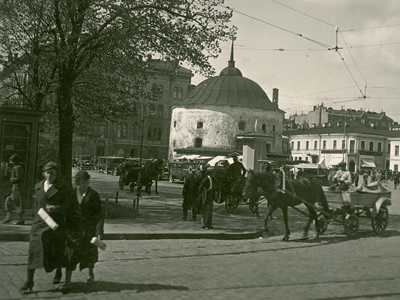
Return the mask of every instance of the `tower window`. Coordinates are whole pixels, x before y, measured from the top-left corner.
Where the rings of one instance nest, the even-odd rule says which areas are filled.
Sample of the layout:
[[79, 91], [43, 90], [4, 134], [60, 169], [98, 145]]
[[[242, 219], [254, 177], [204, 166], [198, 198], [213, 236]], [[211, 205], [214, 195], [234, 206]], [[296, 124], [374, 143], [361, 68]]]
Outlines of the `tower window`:
[[240, 130], [245, 130], [246, 126], [246, 123], [244, 121], [240, 121], [238, 124], [239, 131]]
[[203, 128], [203, 122], [197, 122], [197, 128]]
[[195, 142], [194, 147], [197, 148], [201, 148], [202, 146], [202, 139], [200, 138], [195, 138]]
[[265, 134], [267, 130], [267, 128], [266, 124], [262, 124], [262, 130]]

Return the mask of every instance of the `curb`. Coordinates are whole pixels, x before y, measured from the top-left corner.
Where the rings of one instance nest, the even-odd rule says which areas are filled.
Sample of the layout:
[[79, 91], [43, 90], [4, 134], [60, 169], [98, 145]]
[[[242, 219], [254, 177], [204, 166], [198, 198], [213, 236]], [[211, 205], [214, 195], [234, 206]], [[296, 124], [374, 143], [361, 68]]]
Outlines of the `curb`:
[[[173, 239], [204, 239], [227, 240], [236, 240], [255, 239], [263, 236], [261, 231], [255, 231], [257, 232], [235, 233], [156, 233], [158, 232], [150, 233], [105, 233], [103, 236], [103, 240], [150, 240]], [[5, 242], [29, 242], [29, 233], [23, 234], [14, 234], [0, 234], [0, 241]]]

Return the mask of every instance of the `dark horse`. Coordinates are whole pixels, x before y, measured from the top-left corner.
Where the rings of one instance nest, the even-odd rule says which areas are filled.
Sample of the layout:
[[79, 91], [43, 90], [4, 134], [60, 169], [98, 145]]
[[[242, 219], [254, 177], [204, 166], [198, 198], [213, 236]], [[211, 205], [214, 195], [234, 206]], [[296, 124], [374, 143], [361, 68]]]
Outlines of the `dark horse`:
[[188, 173], [185, 180], [182, 192], [183, 200], [182, 209], [183, 207], [183, 219], [186, 220], [187, 218], [187, 213], [190, 208], [192, 208], [192, 218], [195, 220], [198, 213], [199, 215], [201, 199], [199, 199], [200, 194], [198, 190], [201, 182], [203, 178], [203, 175], [201, 171], [196, 169]]
[[163, 169], [163, 164], [164, 164], [162, 159], [153, 159], [153, 160], [146, 162], [146, 163], [143, 168], [141, 174], [141, 185], [146, 187], [145, 188], [145, 193], [146, 191], [149, 195], [151, 192], [151, 187], [154, 180], [155, 186], [155, 192], [158, 196], [158, 189], [157, 191], [159, 175]]
[[267, 222], [273, 211], [280, 207], [282, 211], [286, 230], [283, 239], [285, 241], [289, 240], [290, 231], [288, 225], [288, 207], [294, 207], [300, 204], [305, 204], [309, 212], [309, 219], [304, 230], [304, 235], [307, 236], [309, 227], [314, 219], [316, 226], [316, 235], [319, 236], [318, 217], [313, 205], [319, 202], [322, 206], [324, 211], [329, 213], [329, 209], [325, 195], [321, 186], [312, 179], [305, 178], [297, 180], [292, 180], [286, 177], [285, 182], [285, 188], [283, 188], [283, 184], [282, 175], [278, 175], [273, 173], [257, 173], [250, 170], [248, 174], [243, 193], [244, 197], [257, 197], [264, 196], [268, 201], [267, 212], [264, 221], [264, 227], [266, 231], [268, 230], [267, 226]]

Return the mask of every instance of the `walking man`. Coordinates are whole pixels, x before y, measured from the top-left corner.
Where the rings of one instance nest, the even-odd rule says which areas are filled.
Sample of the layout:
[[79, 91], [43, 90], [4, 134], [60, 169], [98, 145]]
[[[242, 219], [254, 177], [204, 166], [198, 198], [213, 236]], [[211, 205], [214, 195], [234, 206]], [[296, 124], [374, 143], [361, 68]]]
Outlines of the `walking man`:
[[23, 217], [24, 211], [23, 198], [21, 194], [21, 190], [23, 185], [24, 177], [24, 171], [21, 165], [17, 154], [13, 154], [10, 158], [10, 162], [13, 166], [11, 174], [10, 181], [12, 183], [12, 187], [11, 194], [6, 198], [5, 203], [6, 216], [2, 223], [7, 223], [11, 222], [12, 218], [12, 212], [15, 211], [19, 216], [18, 220], [14, 225], [22, 225], [25, 223], [24, 216]]

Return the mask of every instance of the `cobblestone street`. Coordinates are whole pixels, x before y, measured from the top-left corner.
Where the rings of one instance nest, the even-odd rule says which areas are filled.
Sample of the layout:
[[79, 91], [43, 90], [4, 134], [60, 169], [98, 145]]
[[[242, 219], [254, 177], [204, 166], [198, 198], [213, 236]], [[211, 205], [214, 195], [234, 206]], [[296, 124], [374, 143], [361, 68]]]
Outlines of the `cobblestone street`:
[[39, 299], [65, 298], [70, 299], [367, 299], [398, 299], [400, 295], [400, 278], [398, 274], [400, 255], [398, 249], [399, 239], [398, 235], [384, 238], [373, 237], [350, 240], [346, 238], [327, 238], [317, 241], [283, 243], [275, 239], [261, 239], [237, 241], [195, 240], [107, 241], [108, 249], [100, 253], [100, 261], [95, 267], [96, 284], [91, 286], [86, 285], [87, 270], [82, 272], [76, 271], [73, 275], [73, 290], [67, 295], [50, 291], [55, 288], [51, 283], [53, 274], [47, 274], [42, 270], [37, 270], [34, 291], [29, 294], [22, 294], [19, 290], [25, 279], [28, 244], [23, 242], [0, 242], [0, 299], [18, 299], [22, 298]]

